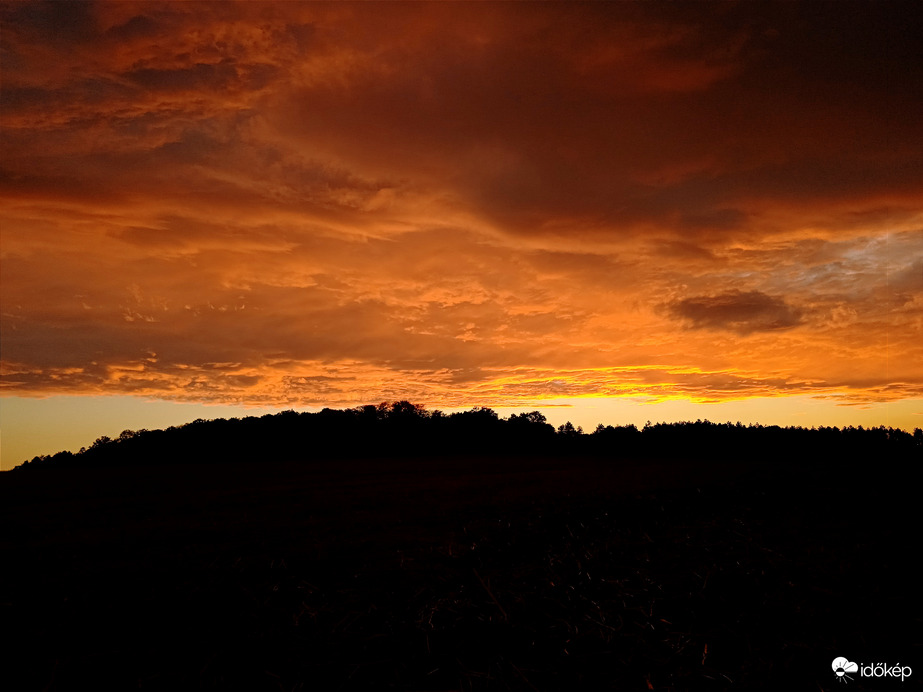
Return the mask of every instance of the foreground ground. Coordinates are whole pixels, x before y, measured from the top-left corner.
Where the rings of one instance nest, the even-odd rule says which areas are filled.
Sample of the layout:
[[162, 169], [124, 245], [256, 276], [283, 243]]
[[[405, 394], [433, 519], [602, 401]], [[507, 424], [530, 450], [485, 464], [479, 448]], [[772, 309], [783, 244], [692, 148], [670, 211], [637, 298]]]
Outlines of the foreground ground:
[[[850, 470], [831, 462], [810, 472], [797, 460], [747, 469], [744, 462], [722, 466], [689, 461], [495, 460], [486, 458], [275, 463], [80, 471], [57, 468], [0, 475], [4, 562], [0, 611], [7, 636], [0, 679], [2, 689], [495, 690], [612, 690], [835, 689], [832, 658], [912, 665], [923, 680], [917, 525], [918, 471], [877, 460]], [[901, 682], [858, 679], [851, 689], [885, 689]]]

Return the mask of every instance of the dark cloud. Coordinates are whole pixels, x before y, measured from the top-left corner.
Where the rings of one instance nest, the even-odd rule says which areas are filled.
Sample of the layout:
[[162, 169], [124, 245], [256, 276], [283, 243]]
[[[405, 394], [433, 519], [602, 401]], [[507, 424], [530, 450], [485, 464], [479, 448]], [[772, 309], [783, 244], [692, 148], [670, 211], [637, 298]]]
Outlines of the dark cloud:
[[239, 77], [232, 61], [228, 60], [215, 64], [197, 63], [188, 67], [176, 69], [159, 69], [145, 68], [132, 71], [122, 75], [127, 79], [147, 89], [164, 91], [205, 90], [226, 90], [231, 83]]
[[742, 334], [786, 329], [799, 325], [802, 320], [801, 312], [786, 303], [783, 299], [756, 291], [746, 292], [734, 291], [714, 296], [701, 296], [684, 299], [670, 304], [668, 308], [672, 316], [688, 321], [695, 329], [713, 329], [732, 330]]
[[24, 37], [31, 41], [43, 41], [52, 42], [62, 47], [75, 43], [86, 42], [97, 35], [97, 26], [91, 2], [59, 2], [52, 0], [42, 0], [35, 2], [7, 3], [0, 14], [4, 20], [4, 33], [10, 32]]
[[134, 16], [123, 23], [109, 28], [106, 32], [107, 36], [118, 41], [130, 41], [153, 36], [159, 32], [159, 26], [155, 20], [148, 16], [142, 14]]

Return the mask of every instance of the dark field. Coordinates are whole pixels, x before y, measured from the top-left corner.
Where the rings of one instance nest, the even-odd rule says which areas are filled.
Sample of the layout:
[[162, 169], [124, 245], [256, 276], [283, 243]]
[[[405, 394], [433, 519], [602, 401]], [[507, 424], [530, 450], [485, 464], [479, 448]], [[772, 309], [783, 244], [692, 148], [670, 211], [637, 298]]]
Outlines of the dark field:
[[747, 469], [688, 461], [605, 462], [588, 459], [497, 460], [486, 458], [275, 463], [122, 469], [39, 469], [0, 475], [3, 521], [1, 689], [494, 690], [612, 690], [838, 689], [832, 658], [913, 666], [915, 673], [907, 680], [854, 678], [848, 689], [913, 689], [923, 677], [920, 597], [919, 469], [870, 459], [865, 472], [829, 464], [809, 471], [795, 460]]

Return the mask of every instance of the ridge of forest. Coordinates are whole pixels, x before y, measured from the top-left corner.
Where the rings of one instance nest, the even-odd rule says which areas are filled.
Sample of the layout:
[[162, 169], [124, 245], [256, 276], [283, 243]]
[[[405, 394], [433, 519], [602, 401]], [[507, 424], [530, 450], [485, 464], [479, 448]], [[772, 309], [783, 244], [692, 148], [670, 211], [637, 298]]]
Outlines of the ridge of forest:
[[344, 409], [325, 409], [316, 413], [288, 411], [256, 417], [203, 420], [159, 430], [124, 430], [117, 438], [99, 437], [89, 448], [33, 457], [15, 469], [31, 468], [212, 463], [243, 461], [461, 455], [509, 456], [528, 455], [559, 456], [591, 456], [615, 459], [637, 458], [744, 459], [813, 459], [863, 461], [878, 458], [923, 458], [923, 430], [916, 428], [912, 433], [889, 427], [789, 427], [719, 423], [704, 421], [615, 426], [601, 424], [590, 434], [568, 422], [555, 429], [539, 410], [503, 418], [490, 408], [476, 407], [470, 410], [448, 414], [405, 401]]

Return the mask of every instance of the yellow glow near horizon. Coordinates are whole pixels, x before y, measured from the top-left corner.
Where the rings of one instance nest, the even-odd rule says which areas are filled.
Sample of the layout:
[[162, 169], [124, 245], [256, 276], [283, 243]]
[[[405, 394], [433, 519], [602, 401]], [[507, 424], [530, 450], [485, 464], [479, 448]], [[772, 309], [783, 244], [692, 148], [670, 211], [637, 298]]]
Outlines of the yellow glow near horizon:
[[[783, 6], [704, 4], [692, 16], [681, 6], [640, 3], [133, 3], [0, 5], [6, 67], [0, 101], [3, 170], [0, 176], [0, 391], [4, 395], [3, 458], [73, 447], [131, 425], [157, 426], [180, 411], [342, 407], [406, 399], [445, 409], [481, 406], [558, 410], [561, 400], [585, 423], [663, 418], [765, 418], [764, 422], [914, 426], [923, 391], [923, 144], [918, 65], [907, 59], [919, 46], [900, 10], [876, 5], [845, 14], [825, 7], [795, 22]], [[100, 402], [123, 401], [126, 410], [88, 402], [94, 421], [66, 401]], [[867, 31], [866, 12], [874, 12], [876, 32]]]
[[[923, 425], [923, 400], [906, 400], [860, 408], [846, 406], [832, 407], [827, 401], [805, 396], [794, 396], [723, 402], [719, 404], [704, 404], [674, 399], [647, 403], [628, 398], [596, 397], [545, 400], [530, 406], [496, 406], [495, 410], [501, 417], [540, 409], [555, 428], [568, 421], [590, 433], [599, 425], [635, 425], [642, 428], [645, 423], [709, 420], [716, 422], [809, 427], [862, 425], [868, 427], [883, 425], [910, 431]], [[3, 434], [0, 449], [0, 470], [7, 470], [38, 455], [88, 447], [100, 436], [117, 437], [123, 430], [155, 429], [181, 425], [199, 418], [209, 419], [254, 416], [278, 413], [279, 407], [243, 407], [150, 401], [129, 397], [53, 397], [46, 399], [0, 398], [0, 430]], [[471, 407], [435, 407], [447, 413], [465, 410]], [[298, 410], [317, 411], [317, 407]]]

